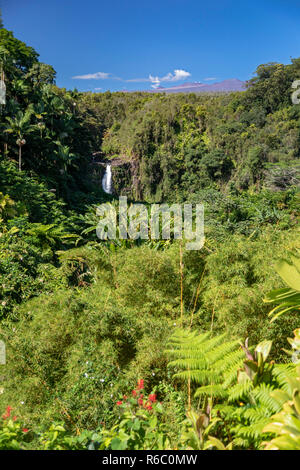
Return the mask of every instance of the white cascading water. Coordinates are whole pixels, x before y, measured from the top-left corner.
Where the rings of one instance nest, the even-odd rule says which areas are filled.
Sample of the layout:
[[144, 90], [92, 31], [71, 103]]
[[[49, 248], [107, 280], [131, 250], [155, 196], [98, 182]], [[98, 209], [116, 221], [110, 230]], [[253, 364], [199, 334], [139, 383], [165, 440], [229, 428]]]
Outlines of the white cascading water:
[[110, 194], [112, 194], [112, 175], [111, 166], [109, 163], [106, 167], [106, 168], [102, 181], [102, 187], [105, 193]]

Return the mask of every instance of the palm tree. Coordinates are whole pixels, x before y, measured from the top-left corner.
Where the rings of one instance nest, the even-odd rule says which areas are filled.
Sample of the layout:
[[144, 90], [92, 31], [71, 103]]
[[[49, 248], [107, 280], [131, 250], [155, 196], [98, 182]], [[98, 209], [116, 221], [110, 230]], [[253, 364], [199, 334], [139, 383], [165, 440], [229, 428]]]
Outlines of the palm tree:
[[22, 148], [26, 143], [24, 136], [34, 130], [34, 126], [30, 123], [33, 112], [32, 106], [28, 106], [24, 113], [20, 109], [14, 118], [6, 117], [7, 124], [5, 124], [6, 130], [5, 128], [4, 132], [14, 134], [17, 138], [16, 143], [19, 149], [19, 171], [21, 171], [22, 161]]
[[58, 141], [56, 141], [57, 147], [58, 145], [58, 150], [55, 150], [55, 156], [56, 154], [58, 161], [62, 164], [63, 170], [62, 170], [65, 174], [67, 171], [68, 166], [76, 166], [73, 162], [77, 157], [72, 152], [71, 154], [70, 149], [67, 145], [63, 145]]
[[28, 234], [32, 236], [37, 239], [39, 243], [43, 250], [48, 250], [56, 245], [59, 245], [63, 243], [69, 244], [75, 243], [79, 235], [67, 233], [62, 225], [50, 224], [32, 223], [30, 227], [26, 232]]

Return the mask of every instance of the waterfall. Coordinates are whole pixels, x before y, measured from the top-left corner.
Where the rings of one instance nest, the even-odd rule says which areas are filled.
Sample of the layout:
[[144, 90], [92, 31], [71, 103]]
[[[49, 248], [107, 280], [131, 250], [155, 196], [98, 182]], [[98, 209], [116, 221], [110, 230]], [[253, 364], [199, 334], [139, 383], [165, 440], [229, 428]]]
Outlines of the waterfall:
[[106, 192], [108, 194], [112, 194], [112, 177], [111, 164], [107, 164], [106, 168], [102, 181], [102, 187], [105, 193]]

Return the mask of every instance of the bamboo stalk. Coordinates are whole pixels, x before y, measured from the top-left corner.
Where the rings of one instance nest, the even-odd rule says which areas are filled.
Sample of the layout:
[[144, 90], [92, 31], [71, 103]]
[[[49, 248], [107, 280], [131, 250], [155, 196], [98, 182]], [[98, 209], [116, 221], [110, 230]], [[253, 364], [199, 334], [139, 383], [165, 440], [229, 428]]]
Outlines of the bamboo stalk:
[[192, 313], [191, 315], [190, 328], [192, 327], [193, 322], [194, 314], [196, 310], [197, 303], [200, 291], [201, 284], [203, 279], [206, 268], [206, 266], [205, 266], [201, 275], [201, 276], [197, 289], [195, 300]]
[[180, 241], [180, 296], [181, 314], [181, 326], [183, 326], [183, 271], [182, 252], [182, 241]]
[[192, 410], [191, 409], [191, 379], [189, 375], [188, 382], [188, 411]]

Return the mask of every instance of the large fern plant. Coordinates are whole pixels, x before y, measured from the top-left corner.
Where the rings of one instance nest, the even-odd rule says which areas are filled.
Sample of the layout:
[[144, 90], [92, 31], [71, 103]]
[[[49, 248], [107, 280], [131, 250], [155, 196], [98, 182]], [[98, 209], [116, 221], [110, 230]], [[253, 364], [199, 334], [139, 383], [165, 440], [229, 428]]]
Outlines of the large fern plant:
[[293, 310], [300, 310], [300, 256], [295, 254], [290, 254], [290, 260], [281, 259], [275, 267], [277, 272], [288, 287], [272, 291], [265, 297], [265, 302], [278, 304], [269, 314], [272, 318], [271, 322], [275, 320], [284, 313]]
[[168, 348], [166, 352], [170, 358], [169, 367], [174, 368], [175, 372], [174, 377], [199, 386], [196, 390], [196, 396], [207, 395], [214, 397], [223, 398], [227, 396], [226, 387], [221, 384], [225, 383], [229, 386], [234, 382], [237, 373], [237, 369], [243, 365], [244, 353], [239, 346], [239, 340], [226, 340], [224, 335], [213, 336], [209, 333], [197, 334], [196, 332], [177, 329], [168, 342]]
[[224, 335], [212, 337], [210, 333], [198, 334], [194, 332], [182, 330], [177, 330], [170, 338], [167, 352], [171, 359], [169, 366], [175, 369], [174, 377], [187, 382], [190, 387], [194, 388], [194, 397], [202, 397], [202, 408], [206, 407], [208, 402], [214, 405], [208, 418], [211, 423], [218, 417], [213, 432], [228, 445], [238, 448], [256, 449], [263, 447], [263, 442], [271, 438], [270, 434], [262, 432], [270, 420], [270, 417], [281, 410], [284, 402], [273, 398], [272, 393], [275, 389], [287, 389], [288, 378], [295, 375], [295, 364], [277, 365], [267, 361], [272, 345], [271, 341], [264, 341], [257, 346], [253, 352], [248, 348], [248, 344], [242, 345], [237, 341], [227, 341]]
[[277, 436], [266, 445], [266, 450], [300, 450], [300, 367], [297, 367], [297, 377], [289, 376], [287, 378], [284, 389], [275, 390], [271, 394], [272, 399], [278, 404], [278, 412], [270, 419], [268, 424], [264, 427], [264, 432], [269, 432], [273, 433]]

